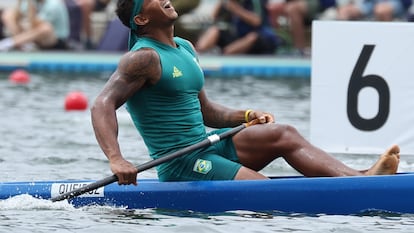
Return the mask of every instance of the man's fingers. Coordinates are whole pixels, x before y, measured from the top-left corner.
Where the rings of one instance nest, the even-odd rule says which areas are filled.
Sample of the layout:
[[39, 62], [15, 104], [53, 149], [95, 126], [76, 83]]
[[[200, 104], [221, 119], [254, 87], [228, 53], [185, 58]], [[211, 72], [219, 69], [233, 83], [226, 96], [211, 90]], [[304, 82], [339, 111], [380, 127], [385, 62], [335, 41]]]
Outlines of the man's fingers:
[[117, 174], [118, 180], [118, 184], [121, 185], [128, 185], [130, 184], [137, 185], [137, 177], [136, 173], [134, 174]]
[[274, 121], [274, 119], [272, 115], [268, 114], [265, 114], [263, 115], [258, 118], [261, 124], [268, 123], [273, 123]]

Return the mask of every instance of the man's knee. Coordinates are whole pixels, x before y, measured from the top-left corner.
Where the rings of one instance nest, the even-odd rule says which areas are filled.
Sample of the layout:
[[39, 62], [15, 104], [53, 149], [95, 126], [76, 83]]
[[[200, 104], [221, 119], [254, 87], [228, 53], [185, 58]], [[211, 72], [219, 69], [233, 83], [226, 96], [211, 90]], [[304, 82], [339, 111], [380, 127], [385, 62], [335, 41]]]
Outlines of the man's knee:
[[243, 166], [239, 169], [239, 170], [234, 179], [237, 180], [253, 180], [268, 179], [267, 177], [251, 169], [247, 168]]

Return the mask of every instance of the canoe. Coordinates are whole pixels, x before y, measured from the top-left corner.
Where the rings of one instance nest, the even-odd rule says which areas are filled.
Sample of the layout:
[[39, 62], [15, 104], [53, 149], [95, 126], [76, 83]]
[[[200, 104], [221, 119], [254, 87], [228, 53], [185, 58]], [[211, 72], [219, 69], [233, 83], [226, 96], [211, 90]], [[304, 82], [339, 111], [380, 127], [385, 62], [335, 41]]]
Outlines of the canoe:
[[[114, 183], [69, 200], [73, 206], [78, 207], [93, 205], [98, 205], [136, 209], [145, 209], [182, 210], [209, 213], [218, 213], [236, 210], [244, 210], [260, 212], [275, 211], [290, 213], [319, 214], [337, 214], [341, 215], [358, 214], [375, 211], [397, 213], [414, 213], [414, 173], [400, 173], [396, 175], [357, 177], [332, 177], [308, 178], [299, 176], [291, 177], [275, 177], [269, 180], [249, 181], [210, 181], [176, 182], [160, 182], [155, 179], [148, 179], [138, 180], [139, 186], [121, 186]], [[28, 194], [36, 198], [49, 199], [92, 182], [94, 180], [83, 180], [71, 181], [0, 182], [0, 200], [4, 200], [17, 195]]]

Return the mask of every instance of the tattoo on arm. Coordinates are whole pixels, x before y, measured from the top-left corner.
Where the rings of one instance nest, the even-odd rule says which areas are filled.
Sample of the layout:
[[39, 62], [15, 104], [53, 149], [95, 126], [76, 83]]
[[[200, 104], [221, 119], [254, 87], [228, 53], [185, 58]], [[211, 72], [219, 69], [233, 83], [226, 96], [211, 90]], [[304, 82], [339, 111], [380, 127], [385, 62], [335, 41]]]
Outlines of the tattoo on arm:
[[115, 73], [113, 74], [105, 88], [105, 92], [107, 96], [112, 96], [112, 98], [118, 107], [124, 103], [131, 96], [145, 86], [155, 84], [159, 80], [161, 71], [158, 55], [150, 50], [139, 50], [141, 51], [127, 53], [122, 58]]
[[155, 51], [148, 49], [143, 49], [138, 51], [129, 53], [126, 58], [121, 61], [119, 70], [123, 73], [120, 74], [125, 78], [128, 83], [133, 83], [138, 80], [147, 84], [154, 84], [159, 78], [161, 69], [158, 55]]

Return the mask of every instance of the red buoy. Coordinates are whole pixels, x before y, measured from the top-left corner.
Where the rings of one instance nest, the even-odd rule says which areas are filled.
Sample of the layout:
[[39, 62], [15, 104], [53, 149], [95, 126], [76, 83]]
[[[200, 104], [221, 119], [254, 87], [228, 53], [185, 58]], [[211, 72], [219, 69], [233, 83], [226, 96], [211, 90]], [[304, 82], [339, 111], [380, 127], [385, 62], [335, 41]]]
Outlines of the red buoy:
[[26, 84], [30, 82], [30, 76], [28, 72], [22, 69], [18, 69], [14, 71], [9, 75], [9, 80], [11, 83], [18, 84]]
[[65, 110], [68, 111], [76, 111], [86, 110], [88, 106], [88, 101], [86, 95], [83, 93], [78, 91], [74, 91], [67, 94], [65, 100]]

